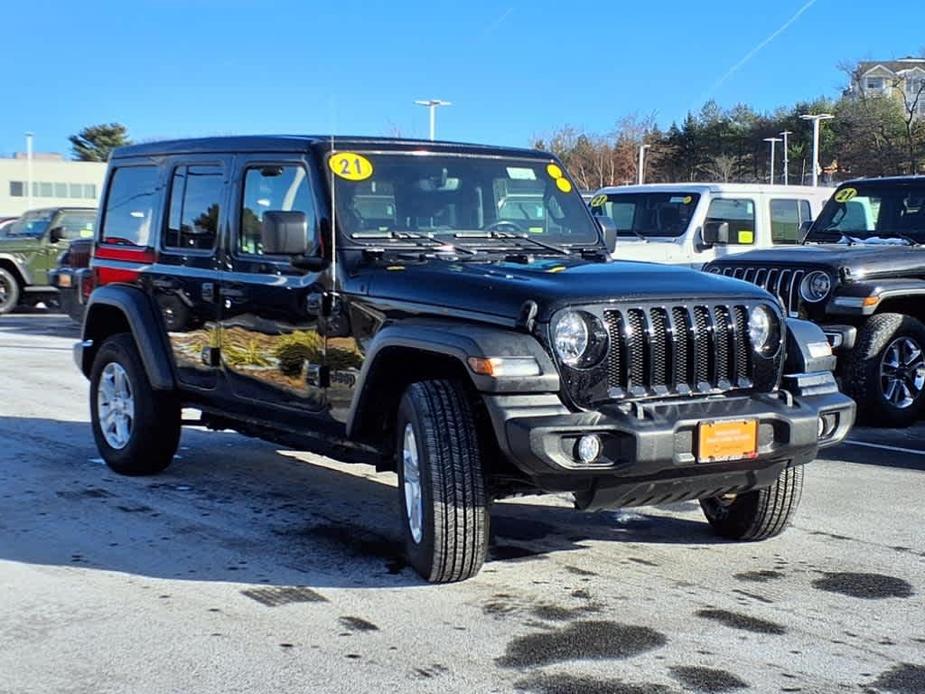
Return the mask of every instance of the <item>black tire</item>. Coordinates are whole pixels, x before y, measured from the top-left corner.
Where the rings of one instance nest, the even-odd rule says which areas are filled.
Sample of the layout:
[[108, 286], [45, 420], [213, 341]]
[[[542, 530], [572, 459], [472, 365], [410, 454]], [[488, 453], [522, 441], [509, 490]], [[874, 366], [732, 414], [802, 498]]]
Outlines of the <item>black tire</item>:
[[716, 497], [701, 500], [701, 507], [709, 523], [719, 535], [730, 539], [744, 541], [760, 541], [779, 535], [788, 527], [796, 513], [802, 494], [804, 470], [803, 465], [784, 469], [772, 486], [740, 494], [731, 499]]
[[[470, 405], [462, 386], [452, 381], [436, 380], [412, 384], [403, 394], [398, 411], [396, 433], [396, 465], [399, 477], [399, 492], [404, 540], [409, 563], [427, 580], [434, 584], [464, 580], [477, 574], [486, 559], [489, 534], [489, 510], [476, 426]], [[422, 509], [419, 540], [412, 530], [405, 490], [406, 475], [403, 458], [406, 429], [410, 425], [417, 453]]]
[[16, 277], [6, 269], [0, 267], [0, 315], [8, 314], [18, 306], [21, 295], [21, 287]]
[[910, 340], [925, 354], [925, 325], [913, 317], [896, 313], [883, 313], [872, 316], [860, 330], [855, 347], [847, 356], [843, 374], [844, 390], [858, 403], [859, 419], [868, 424], [890, 427], [907, 427], [920, 418], [925, 407], [925, 388], [921, 388], [911, 403], [901, 406], [887, 398], [882, 371], [886, 354], [898, 341]]
[[[170, 464], [178, 446], [181, 426], [180, 407], [174, 394], [152, 389], [132, 336], [124, 333], [106, 338], [95, 357], [90, 376], [90, 403], [92, 430], [100, 454], [110, 468], [120, 474], [136, 476], [158, 474]], [[99, 390], [104, 371], [109, 364], [116, 364], [123, 370], [127, 378], [133, 402], [133, 417], [127, 441], [124, 446], [115, 447], [108, 443], [100, 422]]]

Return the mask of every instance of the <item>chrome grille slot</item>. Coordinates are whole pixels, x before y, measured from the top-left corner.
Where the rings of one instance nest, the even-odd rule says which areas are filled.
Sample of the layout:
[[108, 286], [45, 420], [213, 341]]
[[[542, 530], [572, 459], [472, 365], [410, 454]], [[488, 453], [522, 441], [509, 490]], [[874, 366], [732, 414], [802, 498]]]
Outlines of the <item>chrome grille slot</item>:
[[722, 275], [744, 280], [763, 288], [776, 297], [784, 310], [790, 315], [798, 315], [800, 307], [800, 283], [805, 274], [805, 270], [775, 267], [749, 267], [736, 266], [722, 268]]

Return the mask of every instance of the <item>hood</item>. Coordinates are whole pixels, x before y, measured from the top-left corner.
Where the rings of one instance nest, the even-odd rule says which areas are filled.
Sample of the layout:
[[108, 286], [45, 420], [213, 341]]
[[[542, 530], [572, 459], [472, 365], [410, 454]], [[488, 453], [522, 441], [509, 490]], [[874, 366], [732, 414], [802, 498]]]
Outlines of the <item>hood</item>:
[[623, 261], [604, 262], [574, 258], [544, 258], [528, 263], [504, 262], [455, 262], [440, 260], [428, 260], [418, 264], [397, 265], [365, 269], [360, 279], [371, 297], [377, 300], [423, 304], [459, 311], [488, 314], [514, 320], [518, 317], [525, 301], [534, 300], [539, 306], [538, 320], [545, 321], [559, 307], [570, 305], [661, 299], [683, 301], [724, 298], [771, 298], [765, 291], [749, 283], [675, 266]]
[[835, 273], [842, 273], [856, 277], [881, 277], [906, 276], [913, 274], [922, 274], [925, 267], [925, 247], [888, 244], [849, 245], [845, 244], [810, 244], [801, 246], [791, 246], [751, 251], [711, 262], [710, 266], [723, 267], [753, 265], [770, 265], [827, 269]]
[[672, 264], [687, 264], [691, 262], [682, 245], [672, 240], [643, 241], [638, 239], [627, 239], [619, 237], [613, 259], [618, 260], [656, 262]]

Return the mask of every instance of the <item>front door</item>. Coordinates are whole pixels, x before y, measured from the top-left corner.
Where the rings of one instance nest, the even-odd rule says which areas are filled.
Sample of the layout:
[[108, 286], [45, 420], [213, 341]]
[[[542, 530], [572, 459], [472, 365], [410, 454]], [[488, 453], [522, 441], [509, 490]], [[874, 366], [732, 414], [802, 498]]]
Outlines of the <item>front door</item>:
[[235, 398], [316, 413], [326, 408], [321, 366], [324, 358], [324, 342], [317, 329], [323, 291], [320, 273], [294, 269], [290, 257], [264, 253], [262, 238], [274, 219], [286, 218], [287, 213], [304, 212], [309, 235], [318, 233], [318, 218], [310, 168], [304, 157], [289, 155], [250, 155], [236, 157], [233, 190], [234, 204], [227, 252], [221, 280], [221, 345], [222, 365]]
[[94, 227], [96, 219], [96, 210], [76, 210], [62, 210], [56, 213], [50, 222], [48, 228], [45, 232], [45, 242], [42, 261], [34, 263], [32, 269], [32, 280], [34, 285], [48, 285], [48, 271], [56, 267], [58, 258], [72, 240], [79, 238], [92, 238], [94, 234]]

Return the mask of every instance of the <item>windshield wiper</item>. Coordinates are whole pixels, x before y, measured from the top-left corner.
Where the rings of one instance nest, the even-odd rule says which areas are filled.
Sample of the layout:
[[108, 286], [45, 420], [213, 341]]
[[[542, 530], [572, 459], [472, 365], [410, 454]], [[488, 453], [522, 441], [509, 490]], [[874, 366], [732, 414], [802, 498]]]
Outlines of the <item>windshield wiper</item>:
[[351, 233], [350, 237], [353, 239], [408, 241], [417, 246], [424, 246], [432, 248], [444, 248], [450, 251], [460, 251], [471, 254], [475, 252], [469, 249], [456, 246], [448, 242], [437, 239], [430, 235], [409, 231], [385, 230], [387, 231], [367, 231]]
[[518, 244], [517, 242], [528, 242], [536, 246], [552, 251], [561, 255], [572, 255], [568, 249], [537, 239], [526, 234], [519, 234], [492, 230], [490, 231], [455, 232], [454, 237], [460, 239], [497, 239], [513, 241], [521, 248], [525, 247], [522, 243]]

